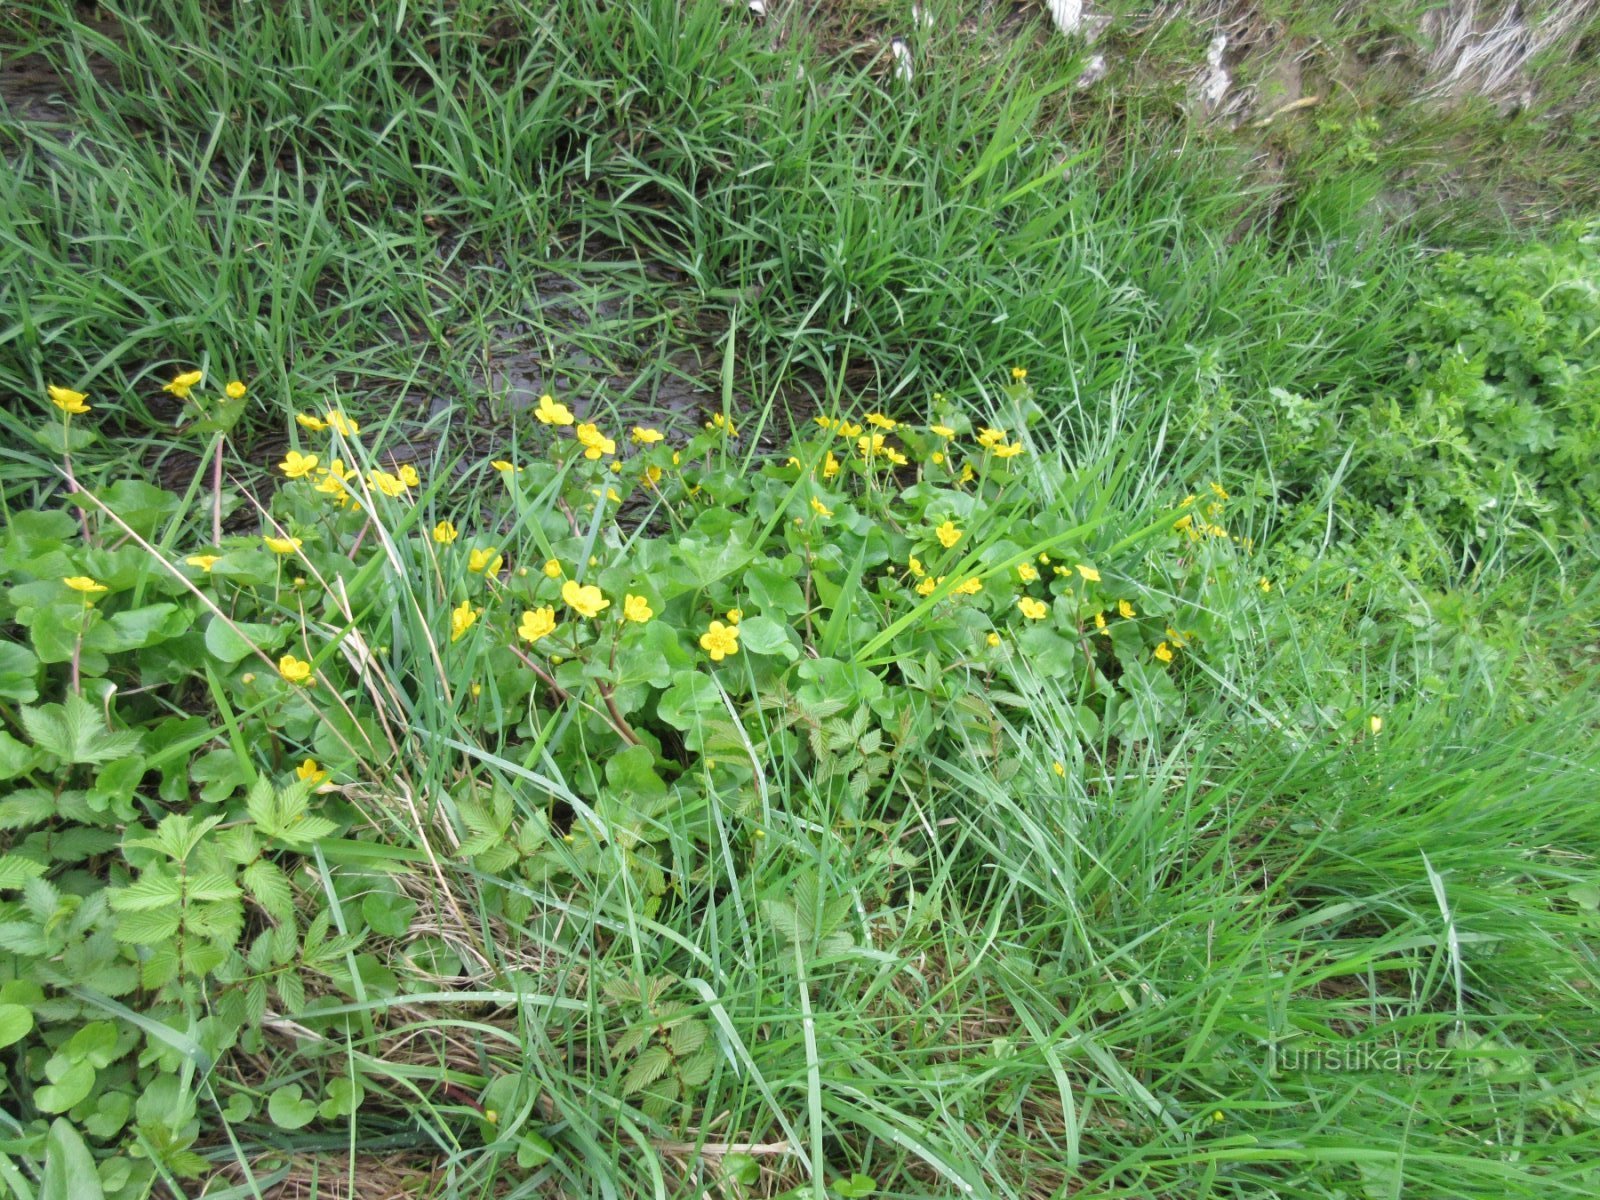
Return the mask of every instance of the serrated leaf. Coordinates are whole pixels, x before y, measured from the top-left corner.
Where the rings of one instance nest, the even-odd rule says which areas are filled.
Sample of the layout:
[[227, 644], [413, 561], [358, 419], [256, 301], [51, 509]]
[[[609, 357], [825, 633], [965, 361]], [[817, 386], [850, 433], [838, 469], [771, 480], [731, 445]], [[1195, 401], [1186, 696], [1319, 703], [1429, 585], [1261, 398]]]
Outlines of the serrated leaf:
[[623, 1095], [632, 1095], [642, 1091], [664, 1075], [671, 1065], [672, 1059], [666, 1048], [659, 1046], [651, 1046], [641, 1053], [625, 1077], [623, 1085]]
[[276, 864], [266, 859], [260, 859], [245, 868], [240, 877], [244, 887], [266, 913], [278, 922], [291, 918], [293, 913], [293, 902], [292, 889], [288, 878]]
[[23, 706], [19, 711], [24, 728], [34, 745], [67, 764], [98, 764], [129, 755], [138, 750], [141, 736], [133, 731], [109, 731], [100, 710], [80, 695], [73, 694], [63, 703], [37, 707]]
[[0, 888], [9, 889], [21, 888], [30, 880], [40, 877], [45, 873], [45, 866], [31, 859], [18, 854], [0, 855]]

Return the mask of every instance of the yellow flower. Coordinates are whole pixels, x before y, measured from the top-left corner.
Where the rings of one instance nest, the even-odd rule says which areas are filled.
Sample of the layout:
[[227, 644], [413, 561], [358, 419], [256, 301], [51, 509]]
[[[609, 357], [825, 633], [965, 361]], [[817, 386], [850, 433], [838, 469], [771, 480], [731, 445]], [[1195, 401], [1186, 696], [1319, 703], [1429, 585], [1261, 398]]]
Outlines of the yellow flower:
[[325, 431], [328, 427], [327, 422], [312, 414], [298, 413], [295, 418], [298, 424], [307, 429], [316, 432]]
[[735, 607], [726, 612], [725, 617], [729, 624], [736, 626], [741, 622], [744, 614], [742, 608]]
[[470, 601], [463, 600], [461, 604], [451, 612], [451, 642], [457, 641], [471, 628], [482, 610], [473, 608]]
[[655, 614], [646, 597], [629, 594], [625, 594], [623, 610], [625, 620], [640, 623], [648, 622]]
[[885, 439], [883, 434], [862, 435], [857, 441], [857, 447], [864, 457], [870, 457], [883, 451], [885, 446]]
[[939, 581], [932, 576], [928, 576], [921, 581], [917, 586], [916, 591], [918, 595], [925, 596], [931, 595], [933, 591], [937, 588]]
[[1037, 561], [1042, 564], [1047, 564], [1051, 561], [1048, 553], [1042, 552], [1038, 555]]
[[535, 642], [551, 634], [556, 630], [558, 624], [553, 606], [542, 606], [536, 609], [524, 611], [518, 631], [520, 637], [530, 642]]
[[1039, 576], [1036, 568], [1032, 565], [1028, 563], [1023, 563], [1018, 565], [1016, 569], [1020, 579], [1024, 583], [1029, 583], [1037, 580]]
[[1011, 378], [1016, 382], [1021, 382], [1025, 380], [1027, 376], [1026, 368], [1014, 367], [1011, 370]]
[[940, 424], [936, 424], [929, 427], [931, 432], [943, 439], [948, 440], [952, 439], [956, 436], [956, 432], [953, 428]]
[[89, 594], [105, 593], [108, 588], [91, 577], [85, 576], [63, 577], [62, 582], [69, 588], [80, 593]]
[[314, 759], [307, 757], [296, 769], [295, 775], [299, 780], [304, 781], [315, 787], [328, 778], [328, 772], [320, 768], [319, 764]]
[[1126, 598], [1118, 601], [1118, 610], [1121, 616], [1126, 619], [1132, 619], [1137, 615], [1133, 605]]
[[1104, 631], [1107, 627], [1105, 616], [1103, 611], [1098, 611], [1094, 617], [1094, 624], [1097, 630]]
[[930, 461], [935, 465], [942, 465], [945, 461], [945, 455], [941, 452], [936, 451], [931, 456]]
[[315, 455], [308, 455], [289, 449], [284, 459], [279, 465], [281, 471], [290, 479], [299, 479], [311, 473], [318, 466], [319, 458]]
[[841, 419], [836, 427], [836, 431], [843, 437], [847, 439], [853, 439], [858, 437], [862, 432], [862, 426]]
[[505, 460], [492, 460], [489, 465], [498, 472], [505, 473], [519, 473], [521, 469], [510, 462]]
[[737, 626], [724, 625], [721, 621], [711, 621], [707, 631], [700, 637], [700, 644], [714, 662], [719, 662], [725, 657], [736, 654], [739, 648]]
[[279, 675], [286, 681], [292, 684], [303, 684], [311, 681], [312, 667], [309, 662], [301, 660], [290, 654], [281, 657], [278, 664]]
[[1163, 641], [1155, 648], [1154, 655], [1157, 659], [1163, 662], [1168, 663], [1172, 662], [1174, 656], [1172, 651], [1167, 642]]
[[275, 554], [286, 555], [294, 553], [302, 547], [302, 540], [295, 537], [284, 538], [267, 535], [263, 537], [264, 545]]
[[660, 467], [652, 465], [647, 465], [644, 470], [643, 475], [647, 485], [653, 486], [659, 483], [663, 473]]
[[733, 422], [725, 415], [721, 413], [714, 413], [708, 428], [714, 428], [723, 431], [728, 437], [735, 438], [740, 436], [738, 431]]
[[184, 562], [209, 574], [216, 562], [220, 560], [221, 555], [206, 554], [188, 556]]
[[1055, 761], [1052, 765], [1053, 772], [1059, 777], [1065, 777], [1066, 771], [1064, 764], [1059, 761]]
[[887, 431], [893, 431], [897, 426], [897, 422], [879, 413], [868, 413], [865, 418], [867, 423]]
[[972, 481], [975, 477], [975, 472], [970, 464], [964, 464], [960, 478], [959, 483], [964, 484]]
[[977, 577], [970, 577], [954, 589], [954, 594], [961, 595], [975, 595], [983, 590], [981, 580]]
[[1212, 482], [1207, 485], [1211, 492], [1220, 500], [1225, 501], [1229, 499], [1229, 494], [1218, 482]]
[[894, 466], [903, 466], [907, 465], [908, 461], [907, 457], [901, 452], [892, 446], [886, 446], [883, 450], [884, 455]]
[[77, 415], [89, 412], [91, 406], [86, 404], [86, 394], [69, 389], [51, 385], [47, 389], [50, 400], [59, 409], [68, 414]]
[[1383, 717], [1379, 715], [1372, 715], [1369, 719], [1369, 726], [1370, 732], [1374, 735], [1379, 734], [1383, 727]]
[[821, 500], [813, 496], [810, 500], [810, 506], [813, 512], [822, 517], [826, 518], [830, 518], [834, 515], [832, 511], [825, 506]]
[[840, 464], [831, 450], [827, 452], [823, 467], [823, 475], [824, 479], [831, 479], [838, 475], [841, 468]]
[[616, 453], [614, 440], [600, 433], [597, 426], [592, 423], [585, 423], [577, 426], [575, 433], [578, 441], [585, 447], [584, 458], [596, 461], [604, 455]]
[[192, 389], [203, 380], [203, 371], [190, 371], [178, 375], [170, 383], [163, 385], [163, 390], [172, 394], [181, 400], [188, 398]]
[[598, 587], [591, 585], [583, 585], [569, 579], [562, 587], [561, 596], [564, 602], [583, 618], [593, 618], [610, 604]]
[[397, 474], [402, 484], [409, 488], [414, 487], [419, 487], [421, 483], [420, 476], [415, 467], [409, 463], [398, 466]]
[[1018, 599], [1018, 606], [1023, 615], [1030, 620], [1042, 620], [1048, 615], [1048, 606], [1041, 600], [1025, 596]]
[[563, 404], [555, 402], [550, 394], [542, 394], [539, 399], [534, 415], [542, 423], [547, 425], [566, 426], [571, 425], [574, 420], [572, 412]]
[[908, 557], [908, 569], [913, 576], [920, 579], [924, 574], [924, 568], [921, 562], [915, 555]]
[[475, 548], [469, 553], [468, 570], [473, 573], [484, 573], [490, 577], [498, 574], [503, 564], [503, 555], [495, 548]]
[[344, 415], [340, 409], [329, 410], [324, 414], [327, 425], [344, 437], [355, 437], [361, 429], [358, 424]]
[[224, 390], [225, 394], [229, 399], [237, 401], [244, 398], [247, 393], [247, 386], [241, 381], [237, 380], [233, 380], [226, 385]]
[[988, 449], [1005, 443], [1007, 436], [1006, 431], [987, 427], [980, 427], [977, 438], [978, 444], [982, 447]]
[[1101, 577], [1097, 569], [1087, 565], [1080, 563], [1075, 568], [1079, 575], [1085, 580], [1091, 582], [1099, 582]]
[[459, 534], [453, 523], [447, 520], [441, 520], [433, 527], [432, 534], [433, 540], [439, 545], [450, 545], [458, 538]]
[[545, 576], [551, 579], [561, 578], [563, 570], [558, 560], [552, 558], [547, 560], [543, 567], [543, 572]]
[[398, 478], [392, 474], [378, 469], [374, 469], [368, 473], [369, 486], [385, 495], [392, 498], [403, 495], [406, 490], [406, 485]]
[[962, 538], [963, 533], [951, 520], [947, 519], [935, 531], [936, 536], [943, 547], [947, 549], [954, 547]]
[[635, 426], [632, 431], [631, 438], [636, 444], [649, 445], [657, 443], [664, 440], [664, 435], [655, 428]]
[[1000, 635], [996, 632], [990, 632], [986, 638], [986, 644], [990, 647], [996, 647], [1000, 645], [1001, 641]]
[[1024, 448], [1020, 443], [996, 445], [992, 450], [996, 458], [1009, 459], [1023, 453]]
[[1268, 578], [1262, 577], [1258, 583], [1259, 590], [1265, 593], [1269, 593], [1272, 589], [1272, 583]]

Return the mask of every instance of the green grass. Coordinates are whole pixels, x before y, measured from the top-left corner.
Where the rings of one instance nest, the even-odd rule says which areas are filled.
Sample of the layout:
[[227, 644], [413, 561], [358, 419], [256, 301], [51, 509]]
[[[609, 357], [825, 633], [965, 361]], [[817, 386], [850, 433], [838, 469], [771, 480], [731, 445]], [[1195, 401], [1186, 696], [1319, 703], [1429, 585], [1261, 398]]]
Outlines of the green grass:
[[[411, 441], [428, 489], [388, 560], [351, 590], [353, 623], [382, 631], [381, 676], [438, 685], [367, 697], [388, 725], [338, 720], [306, 738], [373, 742], [351, 805], [374, 818], [436, 958], [348, 964], [349, 989], [269, 1020], [265, 1039], [194, 1086], [212, 1195], [359, 1195], [386, 1171], [414, 1170], [427, 1196], [815, 1195], [858, 1172], [887, 1196], [1592, 1196], [1600, 1119], [1596, 881], [1593, 546], [1531, 547], [1495, 529], [1470, 552], [1410, 519], [1346, 504], [1338, 473], [1312, 487], [1269, 453], [1272, 387], [1338, 412], [1403, 387], [1417, 282], [1438, 241], [1350, 216], [1372, 167], [1311, 150], [1320, 183], [1287, 218], [1273, 187], [1239, 182], [1251, 147], [1186, 128], [1159, 104], [1075, 96], [1082, 47], [939, 22], [910, 87], [828, 43], [792, 6], [766, 27], [719, 3], [476, 0], [381, 11], [329, 1], [227, 10], [174, 0], [103, 5], [92, 27], [68, 4], [17, 5], [0, 56], [36, 55], [60, 76], [65, 118], [57, 129], [0, 114], [0, 368], [7, 523], [64, 497], [62, 473], [29, 432], [47, 383], [88, 391], [109, 442], [80, 456], [79, 473], [155, 474], [188, 489], [203, 445], [178, 435], [162, 382], [191, 365], [250, 382], [251, 409], [227, 448], [226, 519], [248, 529], [294, 413], [342, 403], [384, 448]], [[443, 518], [496, 533], [528, 563], [549, 554], [548, 502], [511, 503], [483, 461], [530, 442], [532, 421], [493, 393], [509, 365], [566, 381], [560, 397], [614, 427], [647, 418], [682, 429], [723, 408], [780, 441], [815, 409], [928, 419], [936, 391], [977, 420], [1001, 420], [1068, 467], [1082, 493], [1053, 500], [1064, 518], [1092, 499], [1133, 530], [1220, 479], [1273, 587], [1220, 586], [1182, 694], [1150, 691], [1136, 737], [1110, 737], [1085, 717], [1090, 693], [1052, 679], [976, 701], [964, 754], [894, 766], [878, 806], [844, 819], [821, 781], [778, 757], [747, 787], [706, 793], [709, 866], [654, 899], [626, 869], [567, 891], [510, 884], [455, 855], [464, 798], [514, 794], [513, 835], [544, 820], [531, 783], [550, 779], [539, 738], [500, 719], [498, 694], [430, 667], [450, 607], [418, 531]], [[617, 1041], [644, 1006], [614, 982], [663, 993], [710, 1027], [717, 1060], [687, 1123], [654, 1118], [623, 1093]], [[262, 1100], [278, 1086], [360, 1074], [380, 1097], [357, 1117], [290, 1132], [221, 1109], [222, 1083]], [[556, 1148], [550, 1162], [518, 1169], [477, 1117], [482, 1080], [504, 1071], [532, 1083], [498, 1128], [534, 1128]], [[312, 873], [334, 932], [356, 923], [380, 850], [330, 845]], [[1290, 1046], [1397, 1046], [1403, 1070], [1278, 1069]], [[262, 769], [221, 686], [182, 690], [210, 741]], [[199, 480], [195, 520], [166, 529], [165, 548], [209, 541], [209, 481]], [[771, 902], [809, 903], [804, 938], [774, 936]], [[755, 806], [768, 846], [748, 855], [727, 832]], [[1025, 366], [1035, 399], [1020, 411], [996, 380]], [[22, 1110], [5, 1117], [7, 1165], [27, 1158]], [[171, 1035], [193, 1063], [211, 1059], [198, 1023]], [[377, 968], [398, 973], [412, 991], [384, 996]]]

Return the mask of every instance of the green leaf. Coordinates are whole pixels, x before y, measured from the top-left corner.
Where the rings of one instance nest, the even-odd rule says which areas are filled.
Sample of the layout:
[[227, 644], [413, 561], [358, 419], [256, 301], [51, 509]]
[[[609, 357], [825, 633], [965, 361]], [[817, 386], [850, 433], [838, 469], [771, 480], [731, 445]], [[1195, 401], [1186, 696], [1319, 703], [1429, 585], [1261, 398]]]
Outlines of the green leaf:
[[648, 746], [639, 745], [630, 747], [611, 756], [606, 763], [605, 772], [608, 784], [619, 792], [641, 797], [663, 796], [668, 790], [667, 785], [654, 770], [655, 756]]
[[805, 611], [806, 605], [804, 594], [792, 573], [786, 573], [766, 564], [753, 565], [745, 574], [744, 583], [756, 605], [765, 611], [771, 612], [775, 611], [791, 616], [797, 616]]
[[279, 1087], [271, 1093], [268, 1106], [269, 1117], [276, 1126], [285, 1130], [297, 1130], [308, 1124], [317, 1116], [318, 1106], [316, 1102], [305, 1098], [300, 1084], [290, 1084]]
[[780, 624], [771, 618], [764, 615], [744, 619], [739, 626], [740, 647], [752, 653], [781, 656], [792, 663], [799, 658], [798, 638], [789, 627]]
[[104, 1193], [93, 1157], [78, 1131], [66, 1119], [57, 1119], [52, 1124], [46, 1140], [44, 1166], [41, 1173], [38, 1200], [104, 1200]]
[[33, 1102], [41, 1111], [52, 1114], [65, 1112], [74, 1107], [88, 1096], [92, 1090], [96, 1079], [96, 1070], [89, 1062], [81, 1061], [52, 1070], [52, 1064], [66, 1062], [59, 1056], [46, 1065], [46, 1072], [53, 1082], [35, 1089]]
[[215, 616], [205, 628], [205, 644], [210, 653], [224, 663], [232, 665], [253, 654], [256, 649], [269, 653], [281, 647], [289, 631], [288, 626], [245, 622], [231, 623]]
[[0, 1005], [0, 1048], [9, 1046], [19, 1041], [31, 1031], [34, 1025], [33, 1015], [30, 1009], [20, 1004], [5, 1003]]
[[40, 663], [37, 655], [18, 642], [0, 642], [0, 697], [26, 704], [31, 703], [38, 698], [37, 680]]
[[139, 748], [140, 735], [131, 731], [109, 731], [100, 710], [80, 695], [72, 693], [64, 703], [36, 707], [22, 706], [20, 714], [26, 732], [35, 745], [67, 764], [99, 764], [131, 754]]
[[13, 889], [22, 887], [27, 881], [42, 876], [45, 872], [45, 866], [20, 854], [7, 854], [0, 857], [0, 889]]
[[706, 718], [724, 712], [721, 695], [714, 681], [708, 676], [695, 670], [683, 670], [675, 673], [673, 685], [661, 698], [658, 705], [658, 714], [662, 720], [680, 730], [689, 730]]

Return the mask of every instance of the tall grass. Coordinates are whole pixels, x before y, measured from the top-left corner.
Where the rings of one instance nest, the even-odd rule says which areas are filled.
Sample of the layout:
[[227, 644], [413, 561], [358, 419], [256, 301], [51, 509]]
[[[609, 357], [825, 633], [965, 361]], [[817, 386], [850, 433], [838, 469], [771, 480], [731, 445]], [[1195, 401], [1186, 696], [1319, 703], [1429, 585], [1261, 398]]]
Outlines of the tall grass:
[[[446, 508], [443, 481], [482, 478], [483, 441], [519, 436], [489, 392], [499, 357], [569, 358], [583, 405], [633, 414], [696, 349], [707, 394], [774, 428], [807, 403], [927, 417], [937, 391], [982, 417], [1023, 425], [1131, 525], [1153, 520], [1205, 478], [1238, 489], [1273, 585], [1216, 594], [1218, 641], [1182, 694], [1152, 689], [1142, 738], [1113, 741], [1085, 719], [1084, 697], [1043, 680], [1023, 694], [975, 695], [968, 754], [903, 770], [893, 803], [846, 822], [793, 763], [761, 762], [756, 797], [710, 791], [701, 821], [723, 853], [656, 906], [622, 869], [570, 891], [527, 889], [461, 865], [462, 799], [508, 793], [518, 825], [545, 819], [539, 794], [582, 795], [532, 743], [481, 740], [470, 714], [503, 698], [439, 669], [435, 642], [451, 604], [425, 540], [378, 528], [386, 552], [350, 592], [349, 627], [369, 631], [379, 729], [334, 723], [319, 737], [372, 737], [403, 765], [352, 792], [392, 852], [327, 851], [355, 883], [327, 893], [337, 923], [379, 867], [399, 872], [441, 947], [398, 994], [274, 1017], [259, 1090], [302, 1078], [325, 1047], [391, 1096], [336, 1139], [285, 1134], [217, 1112], [208, 1154], [240, 1196], [264, 1194], [316, 1161], [321, 1195], [354, 1194], [384, 1154], [426, 1162], [428, 1195], [815, 1195], [860, 1172], [884, 1195], [1590, 1196], [1600, 1089], [1593, 912], [1573, 897], [1595, 874], [1592, 683], [1561, 618], [1593, 607], [1592, 584], [1509, 558], [1469, 581], [1486, 595], [1439, 602], [1372, 532], [1343, 526], [1336, 494], [1283, 495], [1265, 452], [1263, 395], [1278, 386], [1335, 406], [1390, 388], [1403, 367], [1411, 282], [1426, 249], [1380, 233], [1332, 241], [1275, 227], [1239, 188], [1239, 160], [1152, 115], [1141, 137], [1071, 91], [1080, 63], [1068, 42], [1008, 42], [986, 16], [937, 23], [908, 85], [862, 55], [826, 55], [794, 13], [763, 27], [726, 4], [669, 1], [240, 6], [148, 2], [102, 5], [108, 21], [90, 26], [67, 3], [25, 5], [7, 37], [60, 72], [69, 116], [57, 130], [0, 115], [0, 392], [31, 399], [49, 382], [84, 388], [121, 428], [128, 457], [175, 452], [158, 383], [189, 364], [250, 379], [256, 410], [227, 464], [243, 495], [289, 413], [331, 396], [416, 438], [432, 490], [413, 517], [495, 529], [518, 562], [546, 557], [545, 502], [484, 489]], [[616, 1039], [647, 1008], [600, 985], [659, 981], [713, 1031], [720, 1055], [691, 1129], [655, 1122], [621, 1094]], [[36, 505], [62, 481], [44, 454], [22, 444], [21, 398], [4, 407], [7, 512]], [[1284, 1068], [1291, 1047], [1339, 1041], [1405, 1050], [1398, 1069]], [[467, 1095], [504, 1071], [528, 1082], [487, 1143]], [[760, 803], [770, 850], [738, 859], [720, 830]], [[811, 903], [807, 937], [774, 938], [766, 901]], [[1037, 385], [1037, 409], [1008, 411], [994, 380], [1015, 364]], [[537, 1127], [558, 1147], [548, 1162], [513, 1171], [517, 1132]]]

